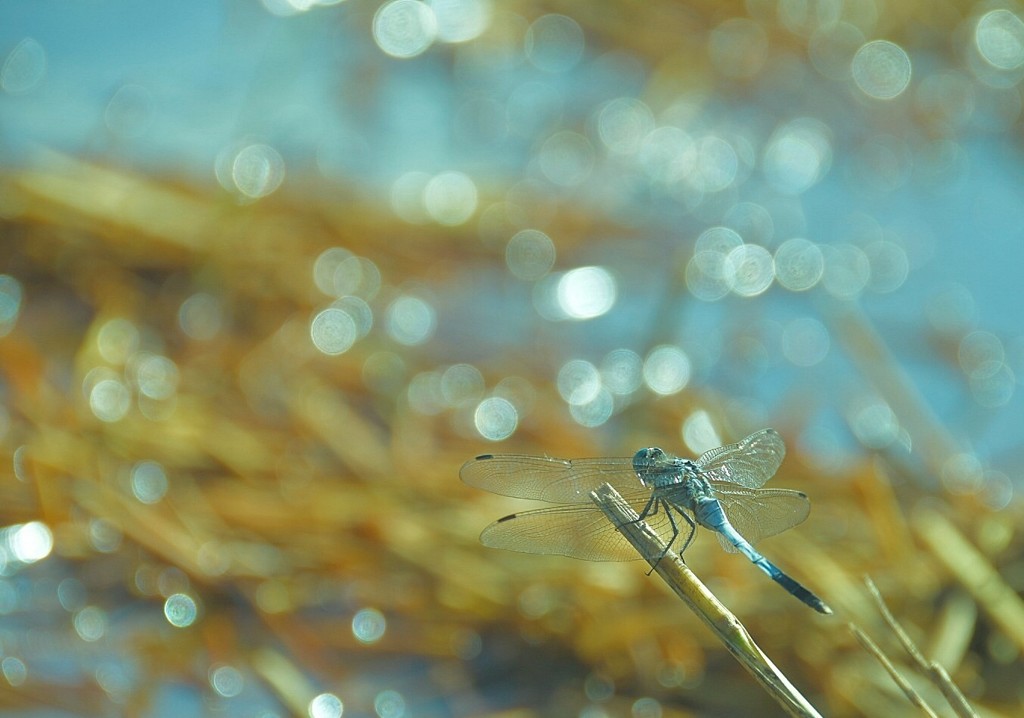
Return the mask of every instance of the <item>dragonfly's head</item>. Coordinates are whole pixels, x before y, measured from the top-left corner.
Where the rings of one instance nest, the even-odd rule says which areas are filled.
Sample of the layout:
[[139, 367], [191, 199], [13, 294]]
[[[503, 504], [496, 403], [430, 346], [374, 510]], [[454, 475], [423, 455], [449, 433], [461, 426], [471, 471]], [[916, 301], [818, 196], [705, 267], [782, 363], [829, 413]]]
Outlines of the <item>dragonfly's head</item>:
[[646, 486], [653, 486], [658, 476], [662, 473], [667, 462], [667, 454], [661, 449], [657, 447], [642, 448], [635, 453], [632, 462], [634, 471], [641, 482]]

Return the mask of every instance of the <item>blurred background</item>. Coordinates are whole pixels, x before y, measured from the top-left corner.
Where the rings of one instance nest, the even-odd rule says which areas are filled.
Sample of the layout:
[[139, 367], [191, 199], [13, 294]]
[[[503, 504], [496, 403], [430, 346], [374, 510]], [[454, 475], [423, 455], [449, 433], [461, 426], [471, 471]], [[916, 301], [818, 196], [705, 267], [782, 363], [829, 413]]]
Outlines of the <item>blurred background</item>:
[[616, 457], [653, 444], [687, 457], [773, 425], [790, 451], [772, 485], [807, 491], [815, 505], [808, 521], [759, 548], [837, 610], [820, 617], [702, 534], [685, 557], [796, 686], [827, 716], [903, 716], [911, 706], [847, 627], [852, 621], [874, 638], [939, 715], [953, 715], [935, 687], [913, 669], [862, 587], [869, 573], [915, 642], [948, 670], [981, 716], [1020, 716], [1024, 702], [1024, 542], [1021, 530], [1024, 214], [1021, 144], [1024, 21], [1016, 3], [795, 0], [605, 2], [457, 0], [184, 0], [174, 3], [35, 0], [0, 7], [0, 600], [0, 704], [8, 716], [614, 717], [739, 716], [784, 714], [643, 563], [604, 564], [486, 550], [476, 537], [495, 518], [530, 505], [463, 486], [458, 467], [480, 452]]

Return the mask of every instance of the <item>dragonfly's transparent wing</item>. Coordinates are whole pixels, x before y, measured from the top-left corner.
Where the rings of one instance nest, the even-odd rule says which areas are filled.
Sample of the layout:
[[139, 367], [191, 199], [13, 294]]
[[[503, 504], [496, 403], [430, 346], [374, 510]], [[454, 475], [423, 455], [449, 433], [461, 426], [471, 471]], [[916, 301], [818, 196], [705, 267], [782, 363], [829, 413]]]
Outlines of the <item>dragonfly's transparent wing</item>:
[[631, 458], [601, 458], [569, 460], [525, 455], [486, 455], [476, 457], [463, 465], [459, 475], [465, 483], [494, 493], [513, 497], [538, 500], [554, 503], [579, 503], [590, 502], [590, 492], [605, 482], [609, 483], [621, 493], [636, 491], [641, 485], [633, 470]]
[[[803, 522], [809, 514], [810, 502], [806, 494], [795, 490], [777, 489], [748, 490], [726, 484], [715, 484], [713, 488], [733, 528], [751, 544], [755, 544], [761, 539], [778, 534]], [[719, 541], [728, 552], [737, 552], [730, 542], [719, 533]]]
[[529, 553], [562, 555], [588, 560], [621, 561], [642, 558], [637, 552], [619, 533], [600, 509], [595, 506], [578, 505], [555, 507], [523, 512], [502, 518], [486, 527], [479, 538], [485, 546]]
[[[596, 505], [568, 505], [521, 512], [502, 518], [485, 528], [480, 537], [481, 542], [486, 546], [534, 554], [553, 554], [594, 561], [622, 561], [642, 558], [635, 548], [624, 539], [610, 520]], [[665, 511], [662, 510], [645, 520], [666, 542], [672, 538], [672, 530]], [[649, 495], [645, 490], [622, 495], [639, 512], [643, 510]], [[688, 533], [689, 529], [684, 519], [674, 516], [680, 530]]]
[[696, 462], [704, 477], [710, 480], [728, 482], [752, 489], [760, 488], [764, 484], [775, 474], [785, 455], [785, 445], [780, 435], [773, 429], [768, 428], [757, 432], [736, 443], [710, 450], [701, 455]]

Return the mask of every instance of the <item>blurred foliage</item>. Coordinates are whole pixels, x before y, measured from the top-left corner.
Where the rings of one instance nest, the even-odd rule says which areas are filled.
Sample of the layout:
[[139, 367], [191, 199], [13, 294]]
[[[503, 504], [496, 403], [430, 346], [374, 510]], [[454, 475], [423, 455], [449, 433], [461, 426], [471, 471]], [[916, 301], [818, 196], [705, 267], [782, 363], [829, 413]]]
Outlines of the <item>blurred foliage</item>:
[[[687, 420], [699, 415], [728, 441], [768, 422], [787, 438], [790, 453], [774, 483], [808, 492], [815, 506], [807, 523], [766, 543], [764, 552], [837, 609], [834, 617], [817, 616], [705, 535], [688, 549], [686, 561], [742, 620], [767, 654], [824, 715], [907, 714], [906, 699], [846, 625], [853, 621], [882, 647], [932, 706], [947, 710], [937, 688], [916, 677], [860, 579], [869, 574], [908, 633], [986, 715], [1020, 714], [1024, 633], [1021, 508], [1009, 479], [992, 482], [952, 427], [964, 417], [935, 415], [867, 312], [855, 301], [819, 293], [812, 304], [846, 363], [785, 386], [770, 410], [728, 382], [695, 381], [669, 398], [644, 390], [618, 402], [607, 424], [590, 429], [573, 420], [557, 384], [558, 367], [583, 344], [585, 331], [536, 318], [529, 295], [506, 284], [504, 244], [523, 217], [493, 222], [492, 205], [543, 221], [565, 267], [584, 264], [595, 237], [608, 238], [625, 273], [657, 266], [671, 286], [636, 327], [641, 355], [671, 336], [662, 319], [695, 304], [682, 277], [702, 220], [688, 216], [668, 257], [653, 237], [662, 233], [590, 198], [480, 172], [481, 215], [466, 223], [407, 222], [356, 178], [341, 185], [298, 171], [281, 190], [259, 198], [119, 165], [102, 156], [86, 160], [41, 150], [1, 179], [0, 269], [17, 282], [17, 309], [0, 338], [0, 440], [8, 469], [0, 474], [0, 515], [6, 551], [0, 587], [1, 703], [10, 714], [153, 715], [170, 705], [183, 714], [317, 715], [317, 695], [341, 698], [346, 716], [609, 716], [772, 715], [776, 708], [704, 628], [639, 563], [603, 564], [487, 551], [476, 540], [483, 525], [523, 504], [468, 489], [456, 479], [462, 461], [491, 449], [564, 456], [629, 455], [639, 446], [676, 443]], [[751, 2], [743, 3], [516, 3], [522, 18], [560, 11], [581, 24], [589, 45], [621, 53], [651, 68], [642, 95], [653, 108], [676, 97], [752, 97], [813, 70], [802, 60], [824, 14], [873, 15], [871, 36], [943, 52], [973, 9], [956, 4]], [[374, 319], [342, 352], [327, 356], [309, 338], [313, 318], [340, 299], [317, 289], [317, 258], [339, 246], [362, 263], [357, 295]], [[474, 365], [489, 391], [511, 376], [520, 420], [513, 437], [496, 449], [482, 438], [473, 412], [484, 392], [444, 399], [443, 372], [460, 362]], [[780, 321], [761, 297], [724, 311], [722, 364], [756, 365], [764, 322]], [[755, 71], [724, 73], [708, 59], [708, 34], [730, 18], [746, 15], [763, 29], [772, 53], [752, 59], [734, 46], [723, 56]], [[855, 450], [825, 461], [804, 438], [822, 406], [838, 405]], [[962, 334], [940, 332], [923, 318], [901, 338], [925, 348], [933, 368], [956, 375]], [[429, 341], [403, 344], [392, 325], [396, 301], [414, 296], [440, 319]], [[849, 100], [824, 112], [866, 114], [878, 125], [906, 122], [934, 135], [952, 131], [943, 123]], [[872, 445], [874, 425], [851, 409], [870, 389], [896, 417], [898, 440]], [[190, 597], [198, 614], [179, 620], [167, 607], [172, 596]], [[477, 42], [483, 51], [509, 28], [495, 23]], [[803, 65], [794, 75], [774, 71], [798, 55]], [[1010, 456], [1005, 472], [1019, 480], [1019, 461]], [[647, 240], [655, 261], [635, 247]]]

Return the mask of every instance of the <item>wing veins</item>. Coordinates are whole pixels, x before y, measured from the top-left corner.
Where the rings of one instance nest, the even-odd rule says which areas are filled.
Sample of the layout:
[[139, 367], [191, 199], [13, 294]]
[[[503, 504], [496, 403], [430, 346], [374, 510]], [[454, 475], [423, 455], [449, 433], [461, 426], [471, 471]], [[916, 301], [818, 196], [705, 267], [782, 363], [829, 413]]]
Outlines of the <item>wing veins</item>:
[[780, 435], [773, 429], [763, 429], [738, 442], [709, 450], [700, 456], [695, 463], [708, 480], [728, 482], [752, 489], [760, 488], [776, 473], [785, 455], [785, 445]]
[[634, 491], [641, 486], [632, 469], [632, 460], [628, 458], [589, 458], [572, 460], [524, 455], [483, 455], [464, 464], [459, 474], [465, 483], [498, 494], [519, 498], [539, 500], [559, 504], [572, 504], [590, 502], [590, 492], [608, 482], [621, 493]]
[[[486, 527], [481, 535], [481, 542], [486, 546], [528, 553], [563, 555], [579, 559], [601, 561], [623, 561], [643, 558], [628, 541], [623, 538], [615, 526], [597, 506], [576, 504], [556, 506], [520, 512], [503, 518]], [[640, 513], [646, 505], [650, 495], [646, 490], [634, 490], [622, 496]], [[647, 519], [652, 528], [666, 539], [670, 538], [667, 517], [663, 511]]]

